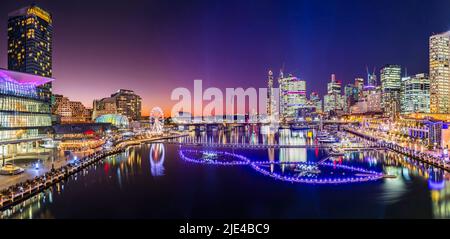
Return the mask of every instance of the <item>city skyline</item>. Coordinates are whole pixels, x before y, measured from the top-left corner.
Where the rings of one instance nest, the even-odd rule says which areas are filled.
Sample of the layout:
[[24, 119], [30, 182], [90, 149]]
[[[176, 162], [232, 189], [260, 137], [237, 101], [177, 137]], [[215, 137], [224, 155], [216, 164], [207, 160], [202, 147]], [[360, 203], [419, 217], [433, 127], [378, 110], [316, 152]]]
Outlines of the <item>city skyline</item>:
[[254, 0], [132, 1], [80, 0], [70, 4], [48, 0], [26, 1], [19, 3], [0, 3], [0, 10], [8, 9], [5, 32], [0, 28], [0, 45], [6, 42], [7, 49], [0, 61], [0, 219], [102, 219], [180, 219], [189, 220], [177, 232], [179, 236], [208, 232], [208, 237], [216, 235], [267, 236], [279, 225], [235, 223], [222, 231], [214, 226], [191, 226], [191, 219], [245, 219], [431, 219], [450, 218], [450, 57], [450, 3], [438, 0], [431, 2], [411, 0], [407, 8], [403, 2], [378, 1], [374, 4], [359, 0], [284, 1]]
[[[143, 97], [143, 115], [148, 115], [149, 110], [155, 106], [161, 106], [167, 113], [174, 102], [170, 101], [170, 92], [177, 87], [192, 87], [194, 79], [202, 79], [207, 87], [265, 87], [266, 72], [271, 69], [275, 72], [284, 65], [287, 72], [306, 80], [309, 92], [318, 92], [322, 98], [326, 91], [326, 85], [332, 72], [345, 84], [353, 82], [356, 77], [365, 77], [366, 66], [377, 68], [377, 75], [384, 64], [399, 64], [412, 75], [428, 72], [428, 39], [433, 34], [447, 31], [450, 27], [444, 17], [450, 13], [450, 3], [446, 1], [411, 1], [408, 8], [403, 8], [403, 1], [383, 1], [372, 4], [353, 1], [323, 1], [319, 3], [307, 1], [274, 3], [269, 1], [259, 1], [257, 6], [254, 1], [246, 1], [240, 4], [236, 14], [232, 15], [236, 1], [196, 1], [188, 3], [135, 1], [125, 6], [117, 2], [112, 3], [79, 1], [70, 5], [45, 0], [41, 1], [0, 2], [0, 21], [5, 22], [9, 13], [34, 2], [51, 13], [54, 20], [54, 76], [56, 80], [53, 92], [81, 102], [90, 108], [94, 99], [101, 99], [120, 89], [131, 89]], [[6, 55], [6, 23], [0, 26], [0, 54]], [[182, 16], [186, 23], [180, 25], [172, 19], [175, 15]], [[5, 56], [0, 58], [0, 67], [7, 69]], [[108, 14], [121, 16], [117, 18], [107, 18]], [[240, 60], [251, 57], [252, 61]], [[377, 35], [390, 36], [381, 38]]]

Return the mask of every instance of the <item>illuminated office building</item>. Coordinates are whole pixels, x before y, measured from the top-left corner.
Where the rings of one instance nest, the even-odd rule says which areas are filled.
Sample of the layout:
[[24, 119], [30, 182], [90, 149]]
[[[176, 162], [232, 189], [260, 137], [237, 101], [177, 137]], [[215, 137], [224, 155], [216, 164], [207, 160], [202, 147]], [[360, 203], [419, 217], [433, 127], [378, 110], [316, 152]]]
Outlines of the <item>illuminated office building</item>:
[[327, 84], [327, 93], [330, 94], [341, 94], [341, 88], [342, 83], [340, 81], [336, 80], [336, 78], [335, 74], [332, 74], [331, 77], [331, 82]]
[[398, 65], [386, 65], [381, 69], [380, 74], [381, 85], [382, 99], [382, 106], [384, 113], [384, 117], [397, 118], [400, 112], [400, 100], [401, 78], [401, 67]]
[[401, 86], [401, 66], [397, 65], [386, 65], [381, 69], [380, 74], [381, 84], [383, 93], [384, 92], [390, 90], [400, 90]]
[[33, 75], [0, 69], [0, 154], [4, 157], [8, 157], [19, 154], [33, 152], [38, 146], [38, 141], [42, 140], [51, 125], [51, 109], [43, 97], [38, 94], [37, 88], [52, 81], [52, 79]]
[[348, 113], [350, 112], [350, 108], [359, 101], [360, 97], [360, 91], [358, 87], [352, 84], [347, 84], [344, 88], [344, 94], [345, 98], [344, 111]]
[[324, 97], [324, 112], [328, 114], [335, 114], [343, 111], [345, 98], [341, 95], [341, 88], [342, 83], [340, 81], [336, 80], [336, 78], [335, 74], [331, 74], [331, 81], [327, 86], [327, 93]]
[[280, 78], [280, 111], [282, 119], [288, 121], [295, 120], [297, 117], [299, 109], [306, 106], [307, 101], [306, 96], [306, 82], [296, 77], [290, 75], [287, 77]]
[[316, 110], [317, 113], [321, 113], [323, 112], [322, 101], [320, 98], [319, 94], [316, 92], [312, 92], [310, 95], [310, 104], [314, 106]]
[[446, 114], [450, 113], [450, 68], [449, 64], [450, 58], [450, 31], [445, 33], [431, 36], [429, 41], [430, 63], [429, 78], [430, 76], [430, 107], [431, 113], [442, 114]]
[[376, 76], [375, 71], [372, 73], [369, 72], [367, 68], [367, 83], [364, 88], [365, 90], [370, 91], [376, 90], [377, 84], [377, 74]]
[[430, 84], [429, 80], [428, 75], [423, 73], [424, 74], [418, 74], [413, 76], [407, 77], [402, 78], [401, 91], [401, 114], [418, 113], [430, 113]]
[[[9, 14], [8, 23], [8, 69], [10, 70], [52, 78], [52, 36], [53, 32], [52, 17], [49, 13], [34, 4], [30, 6], [22, 8]], [[38, 92], [43, 98], [50, 103], [52, 87], [51, 82], [38, 87]]]
[[355, 78], [355, 82], [354, 84], [358, 89], [361, 93], [363, 91], [364, 87], [364, 79], [362, 78]]
[[379, 113], [383, 112], [382, 105], [382, 93], [380, 92], [377, 92], [367, 95], [367, 111], [371, 113]]
[[271, 71], [269, 71], [268, 76], [268, 80], [267, 99], [267, 116], [272, 116], [274, 112], [274, 94], [273, 89], [274, 79], [273, 72]]

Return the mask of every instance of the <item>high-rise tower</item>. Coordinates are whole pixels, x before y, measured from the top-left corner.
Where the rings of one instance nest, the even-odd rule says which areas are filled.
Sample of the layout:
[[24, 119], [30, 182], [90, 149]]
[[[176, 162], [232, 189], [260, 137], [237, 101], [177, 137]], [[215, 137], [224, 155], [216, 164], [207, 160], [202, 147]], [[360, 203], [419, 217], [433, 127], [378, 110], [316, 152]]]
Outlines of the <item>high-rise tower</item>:
[[400, 101], [401, 79], [401, 66], [397, 65], [386, 65], [381, 69], [380, 74], [382, 94], [382, 107], [384, 111], [384, 115], [387, 117], [396, 118], [399, 116], [400, 110]]
[[267, 100], [267, 116], [270, 117], [273, 115], [274, 98], [273, 93], [273, 81], [274, 79], [273, 72], [270, 70], [268, 74], [268, 83]]
[[431, 36], [429, 41], [430, 47], [430, 68], [429, 72], [430, 82], [430, 107], [431, 113], [437, 113], [446, 114], [450, 113], [450, 44], [450, 31], [445, 33]]
[[[8, 23], [8, 69], [11, 70], [51, 78], [52, 76], [52, 37], [53, 33], [52, 18], [51, 14], [39, 7], [33, 4], [33, 5], [22, 8], [9, 14]], [[49, 83], [38, 87], [38, 94], [50, 102], [52, 85]]]

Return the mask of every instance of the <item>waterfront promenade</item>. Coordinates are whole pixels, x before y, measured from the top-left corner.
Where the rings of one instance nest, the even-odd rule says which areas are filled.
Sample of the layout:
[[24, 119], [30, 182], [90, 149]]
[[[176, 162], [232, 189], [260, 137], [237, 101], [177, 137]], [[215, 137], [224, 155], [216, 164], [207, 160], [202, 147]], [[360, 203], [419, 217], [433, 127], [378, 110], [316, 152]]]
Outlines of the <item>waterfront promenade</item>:
[[442, 158], [432, 153], [428, 152], [423, 152], [412, 149], [398, 144], [393, 142], [387, 142], [385, 139], [368, 134], [357, 129], [353, 129], [348, 127], [344, 127], [344, 130], [352, 134], [356, 135], [365, 139], [373, 142], [377, 144], [381, 147], [387, 148], [388, 149], [402, 154], [425, 163], [445, 170], [450, 172], [450, 165]]
[[0, 210], [4, 210], [25, 200], [33, 196], [51, 186], [63, 180], [68, 177], [73, 175], [87, 167], [109, 156], [122, 152], [131, 146], [138, 145], [144, 143], [180, 137], [186, 136], [183, 134], [173, 134], [171, 135], [161, 136], [139, 139], [132, 139], [120, 142], [119, 142], [112, 148], [108, 150], [98, 151], [72, 162], [66, 164], [62, 163], [60, 167], [55, 166], [53, 170], [49, 170], [42, 174], [33, 178], [27, 177], [22, 178], [13, 176], [8, 182], [10, 185], [0, 191]]

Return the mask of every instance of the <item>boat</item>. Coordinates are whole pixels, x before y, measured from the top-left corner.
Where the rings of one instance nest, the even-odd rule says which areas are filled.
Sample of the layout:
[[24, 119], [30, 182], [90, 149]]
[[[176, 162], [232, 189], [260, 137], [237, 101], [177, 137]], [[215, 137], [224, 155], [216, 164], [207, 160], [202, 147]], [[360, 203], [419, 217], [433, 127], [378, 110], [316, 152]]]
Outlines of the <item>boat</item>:
[[340, 141], [335, 137], [333, 136], [329, 136], [325, 138], [320, 138], [317, 140], [321, 143], [336, 143]]
[[325, 138], [330, 136], [330, 134], [326, 131], [321, 131], [317, 136], [317, 138]]
[[0, 170], [0, 175], [17, 175], [23, 173], [25, 171], [24, 169], [14, 165], [10, 163], [6, 163]]
[[311, 128], [307, 125], [303, 125], [303, 124], [301, 125], [292, 125], [291, 128], [293, 130], [307, 130]]
[[345, 151], [341, 149], [333, 148], [332, 148], [329, 153], [330, 156], [343, 156], [345, 155]]

